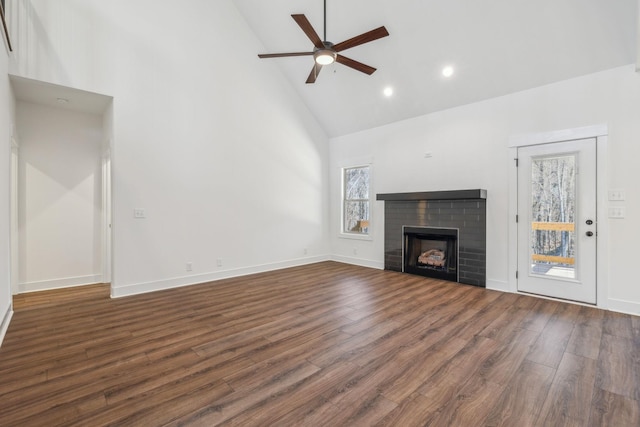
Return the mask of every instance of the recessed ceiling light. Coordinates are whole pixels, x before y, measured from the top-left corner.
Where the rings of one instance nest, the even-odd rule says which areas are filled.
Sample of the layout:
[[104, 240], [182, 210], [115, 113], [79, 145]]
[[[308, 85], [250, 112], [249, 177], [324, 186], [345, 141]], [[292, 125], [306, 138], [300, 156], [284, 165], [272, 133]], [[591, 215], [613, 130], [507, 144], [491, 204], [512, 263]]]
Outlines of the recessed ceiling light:
[[445, 66], [442, 71], [442, 75], [445, 77], [450, 77], [453, 75], [454, 71], [453, 67], [451, 66]]
[[389, 86], [390, 87], [386, 87], [383, 91], [383, 93], [386, 97], [390, 97], [392, 96], [394, 92], [393, 88]]

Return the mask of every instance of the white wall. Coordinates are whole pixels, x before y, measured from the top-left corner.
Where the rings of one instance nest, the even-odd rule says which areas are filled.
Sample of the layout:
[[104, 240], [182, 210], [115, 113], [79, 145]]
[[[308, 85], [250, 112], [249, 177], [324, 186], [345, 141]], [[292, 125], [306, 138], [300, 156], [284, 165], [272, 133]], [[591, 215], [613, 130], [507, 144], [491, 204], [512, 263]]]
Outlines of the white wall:
[[[263, 49], [230, 1], [193, 0], [187, 8], [182, 2], [74, 0], [60, 2], [30, 0], [19, 2], [15, 28], [18, 51], [11, 71], [18, 75], [113, 96], [112, 176], [113, 180], [113, 295], [118, 296], [327, 259], [328, 253], [328, 176], [328, 138], [273, 64], [258, 60], [256, 54]], [[146, 219], [133, 219], [134, 208], [145, 208]], [[193, 262], [193, 272], [186, 271], [186, 262]]]
[[[626, 218], [621, 220], [600, 219], [609, 224], [609, 261], [607, 305], [611, 308], [640, 314], [640, 287], [636, 286], [637, 243], [640, 239], [640, 192], [637, 186], [640, 176], [637, 160], [640, 154], [640, 74], [633, 72], [635, 67], [631, 65], [428, 115], [359, 133], [331, 139], [332, 249], [338, 258], [355, 258], [354, 262], [382, 266], [384, 262], [384, 202], [374, 202], [372, 241], [355, 241], [338, 237], [340, 222], [340, 168], [355, 159], [370, 158], [373, 164], [373, 193], [383, 193], [481, 188], [488, 189], [487, 208], [487, 278], [489, 287], [506, 289], [508, 264], [508, 168], [513, 160], [508, 158], [508, 143], [511, 136], [604, 124], [609, 127], [609, 189], [626, 189]], [[431, 152], [433, 157], [425, 159], [425, 152]]]
[[81, 113], [18, 101], [16, 111], [17, 132], [20, 136], [20, 155], [18, 189], [19, 199], [19, 264], [20, 292], [98, 283], [102, 281], [102, 203], [101, 158], [103, 136], [101, 115]]
[[0, 312], [0, 345], [9, 324], [12, 307], [10, 276], [10, 176], [11, 139], [13, 131], [14, 99], [10, 86], [8, 75], [9, 50], [3, 32], [0, 36], [0, 208]]
[[636, 71], [640, 73], [640, 0], [637, 1], [638, 4], [637, 11], [637, 20], [636, 41]]

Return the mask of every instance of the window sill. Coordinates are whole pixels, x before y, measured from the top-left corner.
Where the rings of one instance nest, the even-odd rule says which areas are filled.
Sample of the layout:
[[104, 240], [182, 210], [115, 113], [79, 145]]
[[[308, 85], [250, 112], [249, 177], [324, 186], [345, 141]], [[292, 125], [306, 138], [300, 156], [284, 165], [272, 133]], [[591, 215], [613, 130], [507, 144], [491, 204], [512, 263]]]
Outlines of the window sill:
[[369, 234], [346, 233], [340, 233], [338, 236], [339, 238], [346, 239], [356, 240], [371, 241], [373, 240], [372, 236]]

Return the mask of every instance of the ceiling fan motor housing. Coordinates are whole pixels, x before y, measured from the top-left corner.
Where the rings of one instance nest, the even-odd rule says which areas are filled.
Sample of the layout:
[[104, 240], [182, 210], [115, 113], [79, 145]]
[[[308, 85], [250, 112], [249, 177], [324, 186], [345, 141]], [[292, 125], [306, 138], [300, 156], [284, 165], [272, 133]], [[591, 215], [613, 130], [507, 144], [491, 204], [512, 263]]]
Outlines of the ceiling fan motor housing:
[[315, 62], [321, 65], [328, 65], [336, 61], [337, 55], [336, 51], [333, 48], [333, 43], [327, 41], [323, 41], [324, 48], [314, 48], [314, 52], [313, 54]]

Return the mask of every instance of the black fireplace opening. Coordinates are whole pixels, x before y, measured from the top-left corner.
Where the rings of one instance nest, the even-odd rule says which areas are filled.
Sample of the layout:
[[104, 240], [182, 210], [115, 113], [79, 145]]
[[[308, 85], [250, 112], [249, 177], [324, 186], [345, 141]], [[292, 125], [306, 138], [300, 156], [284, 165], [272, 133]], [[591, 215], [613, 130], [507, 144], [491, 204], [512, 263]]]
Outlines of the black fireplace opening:
[[458, 282], [458, 229], [451, 228], [417, 227], [403, 226], [403, 271], [407, 273]]

